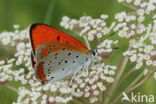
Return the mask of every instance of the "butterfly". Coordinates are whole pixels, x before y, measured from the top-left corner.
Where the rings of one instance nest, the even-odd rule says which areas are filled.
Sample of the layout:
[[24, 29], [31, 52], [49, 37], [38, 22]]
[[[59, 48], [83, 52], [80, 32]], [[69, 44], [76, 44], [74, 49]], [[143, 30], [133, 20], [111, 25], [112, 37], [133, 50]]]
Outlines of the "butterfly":
[[35, 71], [35, 75], [36, 77], [43, 85], [47, 83], [52, 82], [59, 81], [70, 77], [76, 73], [87, 69], [91, 63], [94, 55], [96, 54], [95, 51], [92, 50], [88, 50], [86, 46], [82, 43], [76, 39], [71, 36], [56, 29], [50, 26], [45, 24], [35, 23], [30, 26], [30, 30], [29, 32], [32, 49], [31, 57], [32, 65]]

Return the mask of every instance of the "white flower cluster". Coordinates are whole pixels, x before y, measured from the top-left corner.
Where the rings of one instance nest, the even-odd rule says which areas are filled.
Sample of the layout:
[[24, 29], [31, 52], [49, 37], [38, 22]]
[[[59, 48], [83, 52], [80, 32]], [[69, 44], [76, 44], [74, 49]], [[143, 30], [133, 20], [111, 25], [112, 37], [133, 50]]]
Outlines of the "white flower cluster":
[[143, 65], [152, 66], [156, 67], [156, 60], [154, 60], [154, 57], [156, 57], [156, 52], [155, 48], [151, 45], [148, 45], [141, 42], [139, 42], [136, 40], [132, 40], [131, 43], [132, 41], [131, 46], [131, 50], [127, 50], [124, 54], [126, 56], [130, 57], [130, 61], [132, 62], [136, 62], [136, 69], [140, 69]]
[[156, 34], [155, 36], [156, 32], [156, 20], [155, 16], [156, 15], [152, 16], [153, 20], [149, 22], [152, 22], [147, 25], [148, 26], [144, 26], [141, 28], [144, 28], [144, 33], [142, 34], [138, 34], [141, 35], [140, 38], [132, 39], [129, 41], [129, 45], [130, 49], [126, 51], [126, 52], [122, 55], [130, 57], [130, 61], [132, 62], [136, 62], [136, 69], [140, 69], [143, 66], [145, 66], [145, 72], [148, 72], [148, 69], [154, 69], [155, 71], [156, 63]]
[[126, 12], [123, 12], [116, 14], [115, 19], [117, 19], [118, 23], [119, 22], [114, 29], [115, 32], [118, 32], [118, 36], [122, 37], [123, 38], [131, 38], [138, 35], [139, 34], [143, 33], [145, 31], [145, 27], [143, 23], [145, 19], [145, 17], [143, 16], [138, 16], [131, 14], [127, 14]]
[[115, 73], [115, 71], [117, 68], [116, 66], [112, 66], [106, 65], [103, 63], [101, 64], [96, 64], [92, 65], [89, 70], [81, 73], [83, 74], [79, 74], [75, 77], [71, 86], [72, 89], [72, 93], [71, 94], [77, 97], [84, 97], [89, 99], [90, 103], [94, 103], [98, 101], [99, 100], [97, 96], [101, 93], [99, 92], [105, 91], [107, 87], [106, 88], [106, 84], [115, 82], [113, 77]]
[[89, 41], [93, 41], [96, 37], [98, 39], [103, 37], [104, 36], [109, 34], [114, 26], [115, 26], [115, 23], [113, 23], [108, 27], [107, 28], [107, 23], [105, 21], [108, 17], [108, 15], [103, 15], [105, 14], [101, 15], [101, 17], [97, 19], [94, 19], [90, 16], [82, 16], [79, 20], [73, 19], [68, 18], [70, 17], [65, 16], [62, 18], [62, 22], [59, 24], [66, 29], [73, 30], [71, 31], [79, 32], [78, 35], [81, 36], [86, 36]]
[[7, 31], [0, 33], [0, 41], [5, 47], [5, 45], [10, 46], [16, 46], [17, 41], [20, 42], [20, 41], [24, 41], [24, 40], [29, 38], [29, 35], [27, 35], [27, 31], [28, 33], [27, 29], [23, 31], [18, 31], [18, 27], [20, 26], [16, 25], [14, 26], [15, 30], [14, 32], [7, 32]]
[[151, 14], [152, 13], [156, 10], [156, 1], [154, 0], [150, 0], [147, 2], [139, 0], [118, 0], [118, 1], [123, 3], [127, 6], [134, 9], [135, 11], [136, 12], [129, 13], [123, 12], [116, 14], [115, 19], [120, 23], [117, 23], [116, 28], [115, 26], [114, 31], [117, 31], [119, 36], [122, 37], [127, 38], [131, 38], [140, 34], [141, 34], [146, 31], [144, 23], [145, 19], [146, 21], [146, 16]]
[[[22, 41], [29, 39], [28, 38], [28, 31], [27, 29], [23, 31], [18, 31], [18, 25], [16, 25], [15, 28], [16, 29], [15, 32], [4, 32], [0, 33], [0, 42], [2, 43], [1, 45], [8, 51], [9, 51], [13, 52], [13, 56], [11, 56], [12, 58], [5, 60], [1, 60], [0, 63], [0, 81], [11, 81], [9, 80], [21, 81], [21, 82], [26, 84], [27, 82], [27, 80], [25, 78], [25, 68], [19, 67], [17, 66], [21, 65], [30, 66], [30, 58], [29, 60], [30, 54], [29, 56], [30, 52], [31, 51], [27, 51], [31, 49], [30, 48], [29, 46], [23, 47], [24, 46], [27, 44]], [[6, 47], [7, 46], [9, 47]], [[32, 71], [32, 68], [31, 69]]]
[[19, 98], [18, 96], [17, 103], [13, 103], [16, 104], [31, 104], [29, 103], [35, 104], [42, 103], [40, 104], [55, 103], [53, 102], [58, 103], [66, 103], [71, 100], [72, 100], [72, 97], [70, 93], [71, 89], [65, 84], [63, 83], [59, 83], [59, 82], [56, 84], [48, 84], [44, 86], [41, 86], [40, 83], [36, 82], [34, 82], [31, 84], [31, 88], [29, 89], [25, 87], [20, 87], [18, 90]]
[[115, 41], [106, 39], [107, 40], [102, 41], [97, 47], [97, 51], [99, 54], [104, 53], [108, 53], [112, 52], [113, 48], [114, 45], [114, 48], [117, 44], [118, 46], [118, 40]]
[[156, 1], [154, 0], [148, 0], [148, 2], [143, 0], [118, 0], [118, 2], [125, 3], [126, 3], [128, 7], [132, 8], [137, 10], [137, 14], [139, 15], [143, 15], [147, 14], [148, 15], [156, 9]]

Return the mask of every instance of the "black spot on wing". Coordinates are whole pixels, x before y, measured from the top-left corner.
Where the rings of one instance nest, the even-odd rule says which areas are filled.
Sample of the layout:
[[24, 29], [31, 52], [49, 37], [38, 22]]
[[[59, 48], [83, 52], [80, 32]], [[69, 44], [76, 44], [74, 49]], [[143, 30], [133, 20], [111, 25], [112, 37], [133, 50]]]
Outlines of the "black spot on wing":
[[72, 55], [70, 54], [72, 53], [68, 53], [68, 56]]
[[65, 59], [65, 63], [68, 63], [67, 59], [66, 61]]
[[65, 48], [62, 48], [62, 50], [65, 50]]
[[57, 36], [57, 41], [60, 41], [60, 36]]
[[88, 59], [86, 56], [86, 61], [87, 63]]

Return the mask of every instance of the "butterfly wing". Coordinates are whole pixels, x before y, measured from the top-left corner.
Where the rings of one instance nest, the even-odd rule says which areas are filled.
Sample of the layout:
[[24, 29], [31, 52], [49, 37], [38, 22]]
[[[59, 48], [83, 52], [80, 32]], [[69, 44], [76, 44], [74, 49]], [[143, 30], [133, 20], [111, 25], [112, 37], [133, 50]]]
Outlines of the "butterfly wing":
[[56, 43], [44, 43], [46, 44], [42, 44], [37, 50], [37, 55], [36, 53], [37, 60], [37, 64], [35, 68], [36, 73], [36, 77], [44, 84], [50, 81], [52, 81], [52, 82], [60, 80], [70, 76], [74, 74], [74, 72], [77, 72], [81, 70], [82, 69], [86, 69], [86, 66], [90, 65], [91, 59], [90, 51], [89, 51], [86, 49], [80, 47], [76, 47], [68, 44]]
[[45, 43], [41, 45], [40, 45], [37, 50], [36, 55], [37, 56], [35, 56], [37, 61], [38, 61], [52, 53], [54, 53], [58, 51], [71, 50], [77, 51], [87, 55], [91, 54], [89, 53], [91, 52], [87, 49], [80, 47], [67, 44], [59, 43]]
[[34, 56], [37, 49], [40, 45], [45, 43], [48, 42], [55, 42], [68, 44], [78, 46], [83, 48], [87, 48], [86, 47], [84, 44], [70, 36], [71, 35], [67, 35], [67, 34], [53, 28], [47, 25], [43, 24], [39, 24], [35, 23], [37, 24], [32, 24], [30, 27], [30, 39], [33, 51]]
[[[45, 84], [49, 82], [53, 82], [61, 80], [66, 78], [74, 74], [75, 73], [85, 69], [90, 65], [91, 61], [91, 56], [83, 54], [83, 53], [77, 51], [71, 50], [65, 50], [63, 51], [58, 51], [51, 54], [43, 58], [37, 63], [36, 68], [36, 76], [42, 84]], [[69, 54], [70, 52], [70, 56]]]
[[32, 67], [34, 68], [36, 64], [36, 61], [34, 57], [33, 53], [31, 53], [31, 59]]

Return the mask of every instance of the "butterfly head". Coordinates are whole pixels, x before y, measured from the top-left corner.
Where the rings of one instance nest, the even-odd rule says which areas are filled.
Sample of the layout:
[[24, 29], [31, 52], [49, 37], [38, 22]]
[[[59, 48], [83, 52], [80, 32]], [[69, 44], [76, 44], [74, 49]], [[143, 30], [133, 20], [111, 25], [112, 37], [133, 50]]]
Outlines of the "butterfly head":
[[95, 56], [97, 54], [97, 50], [96, 49], [94, 50], [90, 50], [92, 56]]

